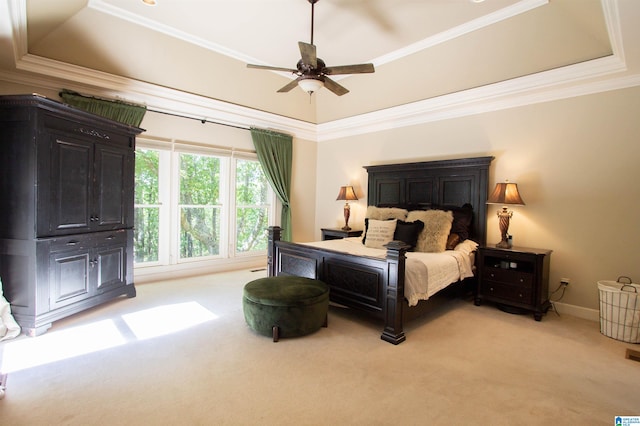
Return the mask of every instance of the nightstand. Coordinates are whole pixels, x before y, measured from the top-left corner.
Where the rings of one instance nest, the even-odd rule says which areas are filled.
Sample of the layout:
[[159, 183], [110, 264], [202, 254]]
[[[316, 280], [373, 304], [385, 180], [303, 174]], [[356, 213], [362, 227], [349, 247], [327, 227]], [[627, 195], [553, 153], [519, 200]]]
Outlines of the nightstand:
[[477, 263], [478, 269], [478, 281], [475, 305], [480, 305], [484, 299], [497, 303], [500, 309], [512, 313], [520, 313], [532, 311], [536, 321], [540, 321], [543, 315], [550, 307], [548, 292], [549, 269], [551, 250], [519, 247], [508, 249], [492, 247], [479, 247]]
[[363, 231], [361, 230], [343, 230], [339, 228], [321, 228], [322, 236], [322, 240], [340, 239], [350, 237], [357, 237], [361, 235]]

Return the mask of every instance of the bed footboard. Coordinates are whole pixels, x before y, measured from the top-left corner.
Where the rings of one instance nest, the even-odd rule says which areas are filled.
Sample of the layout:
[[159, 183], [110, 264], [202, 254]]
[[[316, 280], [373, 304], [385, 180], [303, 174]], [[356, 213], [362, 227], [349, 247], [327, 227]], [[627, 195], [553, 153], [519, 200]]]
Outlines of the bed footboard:
[[281, 227], [270, 227], [268, 247], [268, 276], [292, 275], [318, 279], [326, 283], [330, 289], [330, 297], [333, 302], [374, 315], [384, 320], [384, 327], [381, 338], [389, 343], [398, 344], [406, 339], [403, 328], [404, 290], [406, 252], [409, 246], [396, 240], [387, 245], [387, 254], [385, 259], [357, 256], [295, 243], [280, 241]]

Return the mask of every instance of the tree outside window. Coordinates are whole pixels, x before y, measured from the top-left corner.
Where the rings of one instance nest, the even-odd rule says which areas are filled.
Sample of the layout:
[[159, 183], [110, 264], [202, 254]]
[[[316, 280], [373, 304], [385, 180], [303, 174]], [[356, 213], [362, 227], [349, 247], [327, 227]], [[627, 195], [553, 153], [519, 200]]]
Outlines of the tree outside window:
[[160, 213], [159, 190], [159, 152], [154, 150], [139, 149], [136, 153], [135, 170], [135, 193], [134, 210], [135, 214], [134, 225], [134, 259], [135, 263], [155, 262], [159, 261], [159, 221]]
[[181, 261], [204, 261], [216, 257], [221, 259], [234, 257], [263, 255], [267, 248], [267, 228], [271, 222], [275, 197], [258, 161], [244, 154], [239, 158], [209, 154], [198, 146], [197, 152], [188, 152], [183, 145], [179, 151], [139, 146], [136, 152], [134, 259], [136, 266], [157, 266], [177, 264]]
[[179, 171], [180, 181], [180, 200], [179, 204], [180, 226], [180, 259], [218, 255], [220, 251], [220, 219], [222, 206], [220, 199], [220, 158], [211, 156], [179, 153], [180, 163]]
[[236, 162], [236, 253], [245, 253], [255, 251], [263, 251], [267, 249], [267, 235], [265, 231], [268, 225], [270, 205], [268, 201], [269, 185], [258, 161], [251, 161], [239, 159]]

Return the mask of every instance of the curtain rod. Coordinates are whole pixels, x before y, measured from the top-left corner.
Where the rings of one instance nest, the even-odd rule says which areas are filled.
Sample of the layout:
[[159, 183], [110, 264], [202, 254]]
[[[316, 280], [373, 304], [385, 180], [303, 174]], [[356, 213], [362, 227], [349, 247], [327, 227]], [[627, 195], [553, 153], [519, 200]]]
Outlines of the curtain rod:
[[224, 123], [213, 121], [202, 117], [202, 119], [190, 116], [174, 113], [147, 108], [147, 111], [168, 115], [177, 117], [182, 118], [200, 121], [203, 124], [208, 123], [220, 125], [234, 128], [246, 130], [250, 130], [250, 127], [245, 127]]

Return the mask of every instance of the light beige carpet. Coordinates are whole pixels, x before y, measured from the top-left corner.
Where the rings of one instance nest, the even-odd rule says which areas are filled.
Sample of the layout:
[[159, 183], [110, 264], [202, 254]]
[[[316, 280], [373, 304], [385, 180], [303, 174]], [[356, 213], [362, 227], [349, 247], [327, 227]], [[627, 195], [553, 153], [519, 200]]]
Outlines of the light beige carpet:
[[[506, 314], [487, 304], [477, 308], [470, 300], [457, 300], [406, 327], [407, 341], [395, 346], [380, 340], [381, 323], [364, 320], [343, 309], [330, 307], [328, 327], [308, 336], [273, 343], [269, 338], [254, 334], [244, 323], [241, 304], [242, 287], [247, 281], [264, 276], [265, 272], [240, 271], [136, 286], [139, 294], [135, 299], [122, 299], [58, 322], [43, 336], [33, 339], [23, 337], [0, 345], [5, 360], [15, 356], [9, 345], [33, 345], [32, 340], [45, 342], [31, 351], [52, 357], [58, 349], [90, 341], [90, 334], [63, 341], [69, 333], [99, 325], [98, 344], [114, 340], [118, 345], [73, 357], [48, 362], [9, 373], [6, 398], [0, 401], [0, 425], [385, 425], [546, 425], [551, 424], [612, 425], [615, 415], [640, 415], [640, 362], [625, 359], [626, 348], [640, 349], [599, 334], [599, 324], [549, 312], [540, 323], [528, 316]], [[169, 331], [182, 323], [169, 308], [185, 308], [200, 324], [165, 335], [140, 339], [144, 334], [127, 314], [160, 313], [159, 319], [142, 318], [157, 331]]]

